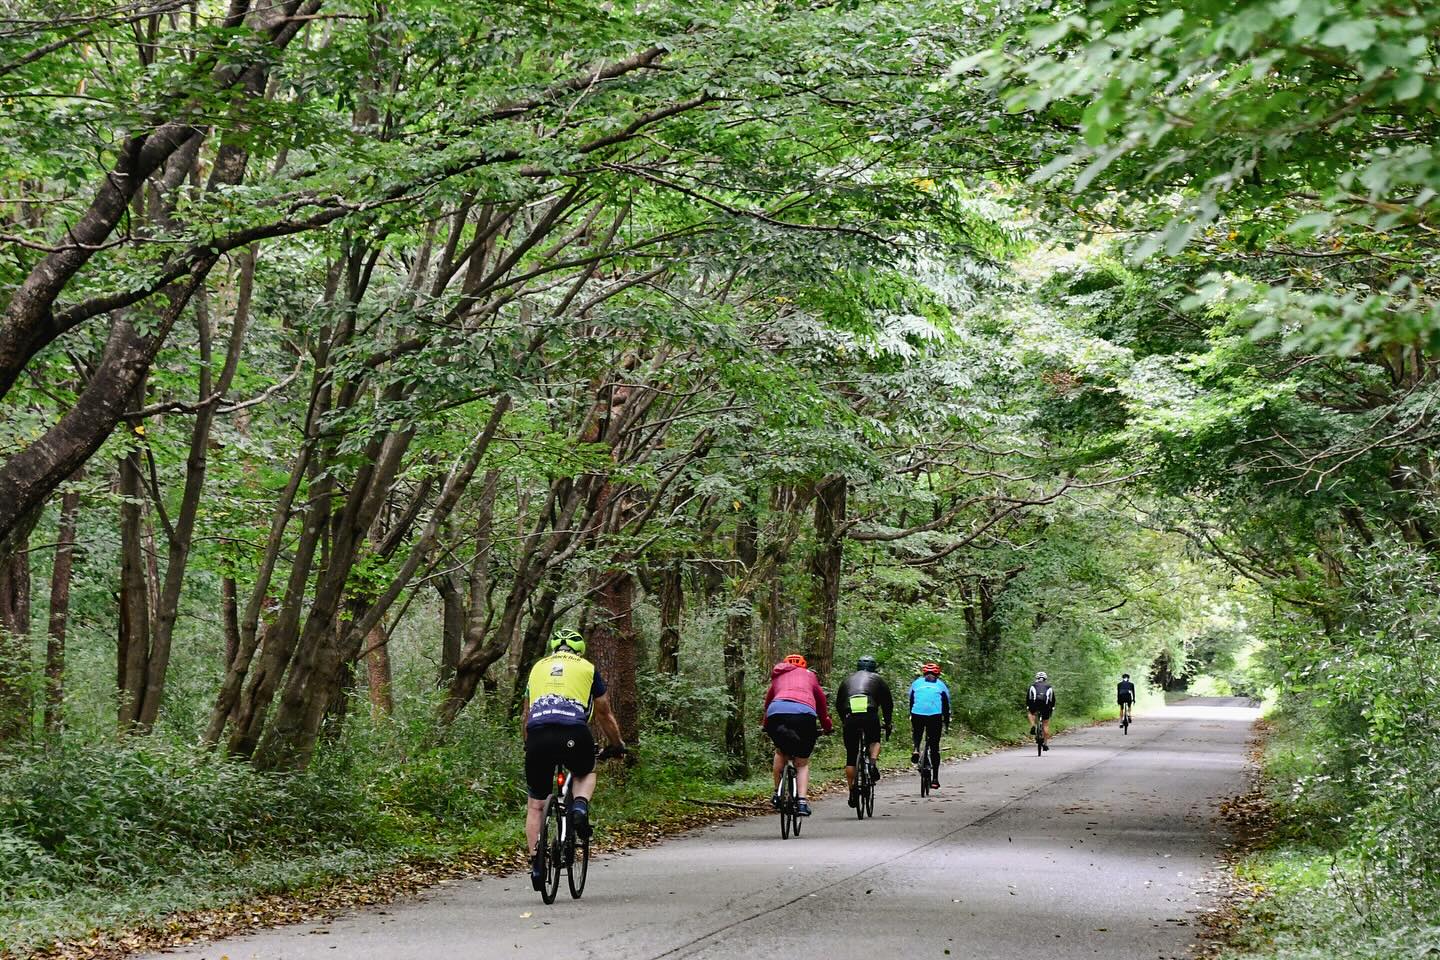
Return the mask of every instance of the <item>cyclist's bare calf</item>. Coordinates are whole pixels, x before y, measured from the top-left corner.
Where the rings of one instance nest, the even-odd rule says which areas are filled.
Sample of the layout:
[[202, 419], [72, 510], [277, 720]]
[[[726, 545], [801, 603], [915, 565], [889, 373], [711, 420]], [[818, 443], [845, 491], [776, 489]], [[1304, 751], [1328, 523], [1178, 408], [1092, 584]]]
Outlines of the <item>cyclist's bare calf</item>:
[[775, 795], [779, 793], [781, 778], [786, 761], [794, 761], [797, 773], [797, 800], [805, 800], [808, 796], [809, 764], [809, 758], [793, 757], [776, 750], [774, 754], [773, 772], [774, 788]]
[[1049, 725], [1050, 721], [1049, 716], [1040, 721], [1036, 713], [1030, 711], [1029, 718], [1032, 729], [1038, 722], [1042, 722], [1043, 726], [1042, 730], [1044, 739], [1049, 741], [1050, 737]]

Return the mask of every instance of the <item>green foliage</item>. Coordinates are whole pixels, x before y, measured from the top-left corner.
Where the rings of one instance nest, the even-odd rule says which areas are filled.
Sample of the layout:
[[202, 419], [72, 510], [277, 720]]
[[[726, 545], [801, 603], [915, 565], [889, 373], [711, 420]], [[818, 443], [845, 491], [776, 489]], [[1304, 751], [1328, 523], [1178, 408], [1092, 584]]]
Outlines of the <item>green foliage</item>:
[[0, 881], [7, 896], [36, 896], [76, 886], [116, 888], [230, 859], [238, 852], [278, 851], [292, 846], [302, 852], [358, 840], [375, 829], [375, 818], [359, 789], [345, 789], [317, 774], [261, 776], [248, 767], [197, 750], [158, 741], [145, 741], [108, 747], [67, 744], [49, 751], [15, 756], [0, 775], [0, 833], [7, 848], [20, 852], [20, 860], [8, 861]]

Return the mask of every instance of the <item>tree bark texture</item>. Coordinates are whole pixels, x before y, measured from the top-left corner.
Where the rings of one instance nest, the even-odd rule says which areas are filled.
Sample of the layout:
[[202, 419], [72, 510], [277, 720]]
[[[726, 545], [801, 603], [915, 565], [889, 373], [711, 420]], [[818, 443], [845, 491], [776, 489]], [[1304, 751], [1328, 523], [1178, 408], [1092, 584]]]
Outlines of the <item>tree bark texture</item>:
[[120, 526], [121, 563], [120, 568], [117, 664], [119, 675], [117, 722], [122, 733], [135, 732], [144, 704], [145, 682], [150, 652], [150, 601], [144, 530], [144, 492], [139, 451], [137, 447], [125, 455], [119, 462]]
[[638, 639], [633, 617], [635, 579], [629, 572], [616, 570], [605, 573], [598, 590], [588, 643], [590, 656], [607, 684], [609, 697], [623, 736], [630, 743], [637, 742], [640, 733], [639, 702], [637, 680], [638, 658]]
[[660, 627], [658, 645], [657, 669], [659, 673], [673, 676], [679, 674], [679, 660], [684, 600], [683, 570], [679, 561], [672, 561], [663, 567], [657, 578], [660, 610]]
[[71, 588], [80, 502], [80, 492], [71, 490], [63, 494], [51, 581], [45, 668], [44, 729], [52, 735], [60, 730], [63, 722], [63, 708], [65, 684], [65, 662]]
[[395, 711], [392, 690], [393, 681], [391, 660], [388, 644], [388, 640], [382, 627], [377, 624], [370, 632], [366, 638], [367, 651], [365, 655], [369, 695], [373, 716], [389, 716]]
[[747, 511], [738, 519], [735, 534], [735, 557], [740, 571], [730, 613], [727, 618], [723, 654], [726, 688], [729, 700], [724, 729], [724, 744], [732, 776], [739, 779], [749, 773], [749, 761], [746, 737], [747, 690], [746, 665], [754, 624], [751, 576], [757, 561], [758, 530], [754, 515]]
[[29, 636], [31, 613], [31, 581], [27, 535], [16, 543], [17, 550], [0, 558], [0, 745], [26, 737], [30, 731], [33, 706], [30, 684], [31, 669]]
[[811, 582], [805, 627], [805, 638], [809, 663], [823, 684], [828, 684], [833, 665], [844, 548], [843, 522], [845, 518], [848, 483], [843, 475], [829, 478], [817, 488], [815, 504], [815, 548], [810, 561]]

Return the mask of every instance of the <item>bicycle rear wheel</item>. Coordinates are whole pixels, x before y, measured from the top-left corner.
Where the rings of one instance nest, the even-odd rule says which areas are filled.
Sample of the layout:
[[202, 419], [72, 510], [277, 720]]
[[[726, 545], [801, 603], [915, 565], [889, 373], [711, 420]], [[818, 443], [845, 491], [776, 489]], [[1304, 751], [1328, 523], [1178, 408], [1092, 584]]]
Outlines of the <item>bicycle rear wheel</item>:
[[560, 877], [563, 866], [563, 816], [557, 797], [552, 794], [547, 800], [542, 820], [538, 847], [542, 861], [543, 886], [541, 891], [542, 899], [545, 904], [553, 904], [558, 893]]
[[788, 839], [791, 831], [792, 821], [792, 815], [796, 801], [794, 793], [795, 789], [794, 769], [788, 763], [782, 772], [780, 796], [780, 808], [781, 830], [782, 839]]
[[866, 816], [873, 818], [874, 803], [875, 795], [875, 784], [872, 779], [868, 784], [864, 795], [857, 801], [857, 805], [864, 804]]
[[919, 768], [920, 784], [921, 797], [927, 797], [930, 791], [931, 777], [931, 769], [927, 752]]
[[572, 899], [578, 899], [582, 896], [588, 871], [589, 849], [589, 840], [574, 835], [573, 848], [567, 858], [567, 883]]
[[1044, 720], [1039, 720], [1036, 725], [1036, 733], [1035, 737], [1037, 752], [1037, 756], [1043, 755], [1045, 742], [1044, 735]]
[[864, 744], [861, 744], [861, 752], [855, 759], [855, 820], [865, 820], [865, 792], [870, 789], [870, 758], [864, 748]]

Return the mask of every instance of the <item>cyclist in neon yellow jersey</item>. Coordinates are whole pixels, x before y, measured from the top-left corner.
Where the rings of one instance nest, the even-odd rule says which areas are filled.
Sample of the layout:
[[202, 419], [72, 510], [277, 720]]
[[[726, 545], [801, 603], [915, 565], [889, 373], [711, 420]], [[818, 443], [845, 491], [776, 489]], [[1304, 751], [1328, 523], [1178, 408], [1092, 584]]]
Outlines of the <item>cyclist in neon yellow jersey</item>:
[[550, 655], [538, 661], [530, 671], [522, 716], [528, 798], [526, 832], [531, 862], [532, 885], [539, 891], [543, 883], [536, 849], [546, 799], [554, 787], [551, 778], [557, 764], [563, 764], [573, 778], [573, 813], [576, 832], [587, 839], [590, 835], [589, 802], [595, 787], [596, 742], [589, 727], [591, 716], [621, 754], [626, 750], [622, 735], [609, 701], [604, 682], [595, 666], [584, 658], [586, 642], [573, 630], [559, 630], [549, 642]]

